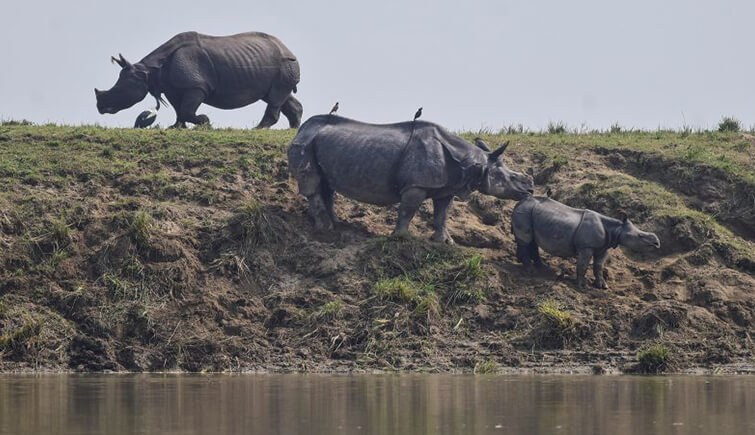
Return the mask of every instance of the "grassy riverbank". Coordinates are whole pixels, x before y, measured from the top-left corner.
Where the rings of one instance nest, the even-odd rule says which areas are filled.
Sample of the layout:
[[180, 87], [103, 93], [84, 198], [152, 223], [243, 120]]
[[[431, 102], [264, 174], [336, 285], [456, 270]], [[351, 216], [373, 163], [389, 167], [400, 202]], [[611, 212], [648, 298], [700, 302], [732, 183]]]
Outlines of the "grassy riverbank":
[[745, 133], [691, 132], [624, 132], [585, 134], [478, 134], [492, 144], [512, 140], [506, 159], [511, 168], [533, 172], [539, 193], [550, 187], [557, 200], [611, 214], [619, 207], [627, 210], [636, 225], [658, 233], [663, 246], [659, 255], [638, 257], [616, 251], [608, 270], [610, 290], [575, 289], [573, 262], [545, 256], [552, 272], [530, 277], [516, 263], [508, 224], [513, 203], [475, 195], [467, 202], [456, 201], [449, 223], [456, 247], [439, 246], [429, 243], [431, 204], [424, 205], [412, 228], [415, 237], [406, 241], [387, 238], [395, 218], [395, 208], [384, 209], [337, 197], [337, 211], [344, 222], [335, 233], [316, 234], [305, 214], [306, 205], [288, 174], [285, 150], [295, 131], [207, 130], [143, 130], [21, 125], [0, 125], [0, 371], [41, 370], [334, 371], [389, 370], [491, 373], [505, 370], [544, 371], [753, 370], [755, 307], [755, 136]]

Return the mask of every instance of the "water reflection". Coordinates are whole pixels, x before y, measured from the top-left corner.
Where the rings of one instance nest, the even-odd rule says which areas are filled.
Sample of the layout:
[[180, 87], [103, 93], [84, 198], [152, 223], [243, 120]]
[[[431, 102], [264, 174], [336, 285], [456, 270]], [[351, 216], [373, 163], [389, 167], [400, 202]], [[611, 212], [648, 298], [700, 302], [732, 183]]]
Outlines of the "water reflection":
[[605, 433], [620, 434], [717, 433], [755, 433], [755, 377], [552, 377], [530, 376], [483, 377], [435, 375], [412, 376], [224, 375], [110, 375], [106, 376], [38, 376], [0, 377], [0, 434], [296, 434], [472, 434], [495, 433]]

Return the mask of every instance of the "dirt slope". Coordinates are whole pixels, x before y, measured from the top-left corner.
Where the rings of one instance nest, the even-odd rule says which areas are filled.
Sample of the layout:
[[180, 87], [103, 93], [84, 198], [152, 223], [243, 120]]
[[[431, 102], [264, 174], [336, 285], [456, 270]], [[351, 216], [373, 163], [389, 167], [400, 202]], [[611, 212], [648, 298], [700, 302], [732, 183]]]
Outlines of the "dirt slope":
[[[610, 214], [623, 207], [641, 228], [657, 232], [663, 245], [657, 255], [637, 257], [616, 250], [608, 268], [610, 290], [578, 290], [574, 285], [574, 262], [545, 256], [551, 271], [537, 276], [526, 274], [516, 262], [509, 228], [512, 203], [474, 194], [468, 202], [455, 201], [449, 228], [458, 245], [440, 246], [429, 243], [431, 204], [423, 206], [408, 241], [389, 238], [396, 210], [370, 206], [337, 197], [337, 211], [343, 222], [334, 233], [315, 233], [305, 214], [306, 205], [288, 174], [284, 151], [293, 131], [136, 131], [84, 127], [20, 126], [0, 125], [0, 370], [352, 371], [357, 370], [464, 371], [605, 371], [670, 370], [753, 371], [753, 330], [755, 323], [755, 199], [752, 139], [746, 135], [647, 133], [584, 135], [514, 135], [506, 158], [512, 168], [532, 171], [541, 193], [549, 186], [557, 200]], [[637, 352], [655, 344], [669, 352], [659, 365], [637, 364]], [[492, 143], [503, 137], [484, 135]]]

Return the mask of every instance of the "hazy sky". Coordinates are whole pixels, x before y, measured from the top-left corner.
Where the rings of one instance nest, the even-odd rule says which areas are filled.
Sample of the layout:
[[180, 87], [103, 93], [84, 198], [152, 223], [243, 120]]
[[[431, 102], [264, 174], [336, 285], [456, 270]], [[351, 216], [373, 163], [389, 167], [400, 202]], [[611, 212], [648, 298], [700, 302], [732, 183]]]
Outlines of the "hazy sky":
[[[95, 1], [4, 1], [0, 27], [0, 118], [76, 124], [94, 122], [110, 126], [131, 126], [137, 114], [155, 103], [151, 98], [115, 115], [99, 115], [92, 88], [108, 89], [116, 81], [118, 69], [108, 58], [119, 52], [134, 63], [178, 32], [189, 30], [218, 35], [254, 30], [276, 35], [299, 57], [302, 78], [297, 96], [304, 105], [304, 118], [328, 111], [335, 101], [340, 101], [340, 114], [369, 122], [390, 122], [410, 119], [419, 105], [424, 107], [424, 117], [453, 129], [499, 128], [516, 122], [537, 129], [554, 120], [604, 129], [617, 120], [622, 126], [644, 128], [715, 125], [722, 115], [734, 115], [747, 126], [755, 124], [755, 25], [755, 3], [751, 0], [606, 0], [374, 1], [195, 1], [161, 0]], [[203, 105], [198, 113], [207, 113], [216, 126], [252, 127], [262, 116], [264, 103], [228, 112]], [[161, 110], [157, 120], [163, 127], [174, 123], [175, 113], [170, 106]], [[287, 127], [282, 117], [276, 128]]]

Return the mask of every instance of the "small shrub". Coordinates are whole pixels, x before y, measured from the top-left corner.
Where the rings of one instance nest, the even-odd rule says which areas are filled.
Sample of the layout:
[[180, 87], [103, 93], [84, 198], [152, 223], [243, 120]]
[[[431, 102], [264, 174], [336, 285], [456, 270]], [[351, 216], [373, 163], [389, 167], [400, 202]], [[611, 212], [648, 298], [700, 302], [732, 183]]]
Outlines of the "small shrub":
[[734, 117], [724, 116], [720, 122], [719, 121], [718, 130], [720, 132], [739, 132], [741, 129], [741, 122]]
[[637, 355], [637, 359], [639, 363], [639, 369], [645, 373], [659, 373], [665, 371], [669, 368], [670, 358], [670, 351], [667, 346], [660, 344], [654, 344], [638, 351]]
[[622, 127], [616, 122], [610, 126], [610, 133], [612, 133], [617, 134], [622, 132]]
[[499, 372], [500, 368], [499, 364], [492, 358], [485, 361], [478, 362], [473, 369], [473, 373], [482, 375], [489, 374], [495, 374]]
[[557, 122], [558, 123], [550, 122], [548, 123], [547, 130], [549, 134], [562, 134], [566, 133], [566, 129], [567, 129], [566, 125], [561, 121]]
[[538, 306], [538, 311], [544, 323], [559, 330], [565, 331], [571, 329], [574, 325], [574, 319], [570, 313], [561, 309], [559, 303], [551, 298], [542, 302]]

